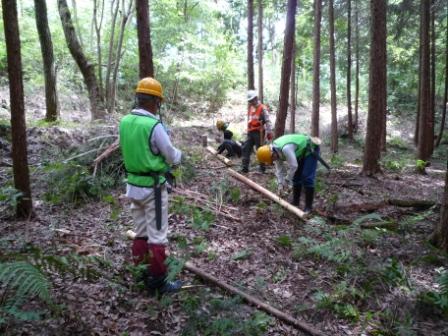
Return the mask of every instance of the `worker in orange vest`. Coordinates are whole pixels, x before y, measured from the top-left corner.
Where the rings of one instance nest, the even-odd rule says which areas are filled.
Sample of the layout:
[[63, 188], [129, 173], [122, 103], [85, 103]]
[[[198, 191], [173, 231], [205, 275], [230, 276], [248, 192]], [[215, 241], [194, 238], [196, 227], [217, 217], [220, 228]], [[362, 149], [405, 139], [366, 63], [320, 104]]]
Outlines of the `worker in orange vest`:
[[[270, 121], [267, 107], [259, 101], [257, 93], [255, 90], [249, 90], [247, 94], [247, 100], [249, 104], [248, 116], [247, 139], [243, 145], [242, 152], [242, 167], [241, 172], [245, 173], [249, 172], [250, 156], [255, 145], [257, 150], [260, 146], [264, 145], [265, 140], [271, 141], [273, 137], [271, 122]], [[260, 171], [264, 173], [265, 169], [264, 164], [260, 163]]]

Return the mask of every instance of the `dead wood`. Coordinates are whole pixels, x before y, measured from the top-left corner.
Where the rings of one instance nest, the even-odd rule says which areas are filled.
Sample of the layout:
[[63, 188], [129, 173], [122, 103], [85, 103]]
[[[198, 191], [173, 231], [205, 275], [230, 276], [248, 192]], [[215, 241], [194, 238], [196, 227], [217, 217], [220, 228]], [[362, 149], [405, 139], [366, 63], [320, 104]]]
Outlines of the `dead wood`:
[[100, 162], [111, 155], [113, 152], [119, 148], [119, 139], [118, 139], [112, 143], [105, 151], [96, 158], [95, 158], [93, 162], [94, 166], [94, 170], [93, 175], [94, 177], [96, 174], [97, 168]]
[[383, 222], [368, 222], [360, 224], [360, 227], [363, 229], [367, 229], [382, 228], [393, 231], [398, 229], [398, 223], [394, 221], [385, 221]]
[[277, 318], [311, 335], [323, 335], [322, 333], [304, 322], [300, 321], [270, 305], [232, 286], [205, 272], [191, 263], [186, 261], [185, 268], [195, 274], [201, 278], [218, 286], [228, 291], [233, 294], [239, 295], [241, 297], [247, 302]]
[[[303, 220], [304, 220], [305, 215], [303, 211], [292, 205], [274, 193], [268, 190], [244, 176], [238, 173], [234, 170], [230, 168], [227, 169], [231, 176], [240, 181], [244, 183], [265, 196], [279, 204], [285, 208], [289, 211], [293, 213]], [[218, 157], [222, 161], [227, 164], [226, 160], [232, 162], [226, 158], [220, 155], [216, 155], [216, 150], [209, 146], [208, 145], [207, 150]]]
[[434, 201], [426, 200], [405, 199], [389, 199], [388, 202], [391, 205], [402, 207], [412, 207], [424, 209], [430, 208], [436, 204]]
[[214, 155], [228, 166], [233, 166], [233, 162], [227, 158], [222, 155], [216, 153], [218, 152], [213, 148], [214, 147], [208, 146], [206, 148], [210, 153]]
[[[204, 280], [212, 283], [232, 293], [240, 296], [244, 299], [249, 303], [254, 305], [258, 309], [260, 309], [272, 315], [285, 322], [290, 324], [299, 329], [311, 335], [323, 336], [324, 334], [305, 323], [296, 319], [291, 316], [286, 314], [281, 311], [254, 297], [240, 290], [235, 287], [230, 285], [207, 273], [187, 261], [184, 268], [195, 274]], [[125, 234], [129, 239], [133, 239], [137, 236], [132, 230], [128, 230]]]

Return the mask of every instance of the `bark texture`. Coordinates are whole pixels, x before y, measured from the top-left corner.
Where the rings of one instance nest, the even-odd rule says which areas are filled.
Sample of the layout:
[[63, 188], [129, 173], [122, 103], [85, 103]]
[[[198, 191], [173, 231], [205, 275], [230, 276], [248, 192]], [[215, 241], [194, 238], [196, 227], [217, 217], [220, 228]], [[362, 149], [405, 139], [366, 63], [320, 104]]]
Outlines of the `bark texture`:
[[293, 43], [291, 60], [292, 64], [291, 65], [291, 78], [290, 101], [290, 133], [295, 133], [295, 120], [297, 100], [296, 75], [296, 62], [295, 58], [296, 54], [296, 44], [295, 33], [294, 31], [293, 38]]
[[248, 3], [248, 15], [247, 48], [247, 64], [248, 70], [247, 68], [248, 74], [248, 90], [255, 90], [254, 81], [254, 71], [253, 48], [253, 17], [254, 13], [253, 8], [253, 0], [248, 0], [247, 5]]
[[436, 227], [431, 239], [434, 244], [442, 249], [446, 252], [448, 252], [448, 160], [447, 162], [447, 169], [445, 181], [444, 195], [443, 196], [441, 207], [440, 221]]
[[353, 140], [353, 118], [352, 114], [351, 95], [351, 66], [352, 62], [351, 57], [351, 0], [347, 0], [347, 86], [346, 90], [347, 94], [347, 102], [348, 124], [348, 138]]
[[36, 24], [39, 37], [43, 62], [45, 86], [46, 112], [45, 121], [55, 121], [59, 118], [60, 110], [59, 102], [57, 92], [57, 85], [56, 70], [54, 60], [53, 47], [48, 22], [46, 0], [34, 0], [35, 8]]
[[333, 0], [329, 0], [328, 4], [329, 26], [329, 35], [330, 63], [330, 80], [331, 102], [331, 151], [335, 154], [338, 150], [338, 136], [337, 113], [337, 105], [336, 88], [335, 51], [334, 28], [334, 5]]
[[31, 216], [33, 212], [31, 194], [28, 163], [27, 158], [27, 149], [26, 128], [24, 104], [24, 98], [20, 41], [17, 8], [17, 4], [15, 0], [2, 0], [2, 9], [8, 68], [8, 74], [10, 94], [11, 118], [12, 148], [12, 154], [14, 181], [15, 188], [23, 194], [18, 199], [16, 210], [17, 217], [22, 218], [26, 218]]
[[370, 0], [371, 33], [370, 31], [371, 40], [370, 50], [369, 91], [368, 116], [367, 123], [367, 130], [365, 144], [363, 163], [363, 174], [369, 176], [373, 175], [381, 171], [379, 163], [381, 152], [381, 140], [383, 132], [386, 109], [386, 89], [387, 85], [386, 66], [386, 13], [387, 9], [386, 0]]
[[313, 92], [312, 109], [311, 132], [312, 136], [319, 137], [319, 119], [320, 97], [320, 40], [321, 22], [322, 4], [322, 0], [314, 0], [314, 41], [313, 64]]
[[444, 95], [443, 104], [442, 115], [439, 134], [437, 138], [437, 142], [436, 146], [439, 146], [442, 138], [445, 125], [446, 115], [447, 110], [448, 88], [448, 15], [446, 18], [446, 35], [445, 56], [445, 76]]
[[148, 0], [136, 0], [137, 28], [138, 37], [139, 55], [139, 72], [140, 78], [148, 77], [154, 77], [154, 70], [152, 50], [150, 34], [149, 5]]
[[260, 101], [264, 101], [263, 93], [264, 89], [263, 84], [263, 0], [258, 0], [258, 56], [258, 93]]

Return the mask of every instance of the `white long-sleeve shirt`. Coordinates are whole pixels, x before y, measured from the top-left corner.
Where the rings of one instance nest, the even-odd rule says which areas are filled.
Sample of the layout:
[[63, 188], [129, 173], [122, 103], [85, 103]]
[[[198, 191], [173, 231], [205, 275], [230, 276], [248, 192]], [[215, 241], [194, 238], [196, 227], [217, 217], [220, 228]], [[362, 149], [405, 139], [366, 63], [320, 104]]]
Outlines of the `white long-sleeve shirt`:
[[[171, 141], [162, 123], [158, 123], [154, 128], [151, 137], [150, 141], [151, 149], [154, 154], [161, 154], [165, 159], [166, 163], [173, 165], [180, 164], [182, 155], [181, 151], [176, 148], [172, 145]], [[142, 200], [146, 198], [152, 194], [153, 188], [140, 187], [128, 184], [127, 185], [126, 196], [133, 199], [138, 200]], [[144, 115], [146, 115], [160, 120], [159, 116], [155, 115], [150, 112], [140, 108], [138, 109], [134, 109], [132, 112]]]
[[[278, 149], [278, 151], [280, 158], [274, 162], [275, 166], [275, 174], [277, 178], [277, 181], [279, 185], [286, 183], [291, 184], [295, 173], [298, 167], [297, 158], [295, 152], [298, 146], [294, 144], [286, 144], [282, 150]], [[288, 164], [288, 170], [286, 174], [283, 162], [285, 160]]]

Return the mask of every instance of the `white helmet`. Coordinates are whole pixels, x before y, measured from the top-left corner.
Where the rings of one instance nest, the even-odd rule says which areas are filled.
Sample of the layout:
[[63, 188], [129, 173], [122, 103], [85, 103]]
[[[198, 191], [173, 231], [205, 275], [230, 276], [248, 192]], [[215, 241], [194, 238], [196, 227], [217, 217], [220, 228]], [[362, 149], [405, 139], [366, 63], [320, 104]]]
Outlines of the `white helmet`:
[[256, 91], [254, 90], [249, 90], [247, 93], [247, 100], [248, 102], [253, 100], [254, 98], [258, 97], [258, 95]]

